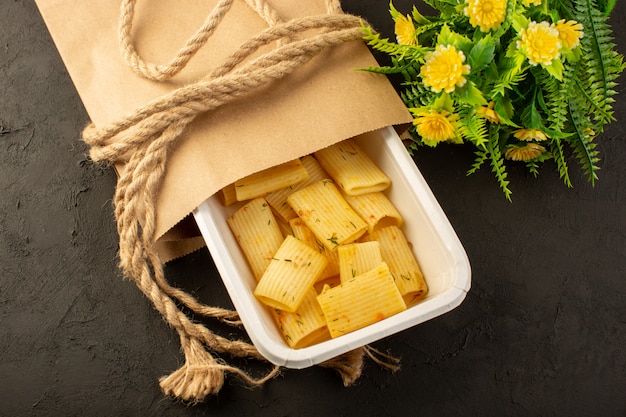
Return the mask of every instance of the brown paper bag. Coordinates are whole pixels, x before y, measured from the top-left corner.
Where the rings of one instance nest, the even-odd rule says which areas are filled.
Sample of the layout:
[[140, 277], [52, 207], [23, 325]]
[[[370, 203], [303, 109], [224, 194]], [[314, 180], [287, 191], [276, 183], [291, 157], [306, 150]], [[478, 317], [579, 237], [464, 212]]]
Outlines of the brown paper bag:
[[[258, 359], [264, 359], [251, 344], [222, 338], [188, 317], [176, 304], [175, 299], [201, 315], [230, 320], [237, 314], [200, 304], [182, 291], [168, 286], [161, 263], [194, 250], [204, 245], [190, 214], [200, 203], [223, 187], [251, 173], [303, 156], [347, 138], [382, 127], [409, 123], [412, 118], [389, 83], [383, 76], [354, 70], [376, 64], [364, 44], [353, 41], [324, 49], [312, 59], [285, 72], [275, 71], [276, 80], [246, 92], [244, 88], [222, 99], [212, 111], [198, 115], [197, 111], [204, 101], [190, 102], [189, 111], [195, 106], [191, 123], [169, 138], [168, 146], [151, 148], [172, 130], [168, 112], [164, 111], [146, 123], [166, 121], [164, 129], [135, 149], [125, 165], [125, 152], [112, 158], [120, 175], [118, 190], [140, 185], [151, 191], [135, 190], [127, 194], [135, 197], [116, 201], [116, 214], [120, 236], [120, 265], [178, 333], [186, 361], [180, 369], [161, 379], [161, 386], [165, 393], [193, 403], [221, 390], [225, 372], [235, 373], [251, 384], [260, 384], [277, 373], [277, 367], [262, 379], [251, 378], [241, 370], [215, 360], [211, 351]], [[89, 129], [102, 130], [140, 108], [182, 91], [194, 88], [247, 40], [265, 32], [266, 25], [282, 30], [301, 22], [300, 17], [324, 15], [322, 20], [341, 19], [336, 0], [297, 1], [223, 0], [210, 2], [197, 0], [155, 0], [140, 3], [134, 11], [131, 33], [138, 54], [150, 63], [168, 62], [203, 23], [205, 17], [226, 4], [228, 11], [208, 40], [181, 72], [166, 81], [151, 81], [131, 70], [117, 45], [121, 3], [125, 6], [123, 16], [127, 16], [129, 2], [105, 0], [37, 0], [38, 6], [93, 123]], [[372, 351], [362, 348], [322, 365], [337, 369], [347, 384], [360, 375], [362, 356]], [[254, 64], [273, 53], [273, 45], [266, 45], [241, 62]], [[140, 139], [143, 125], [139, 124], [112, 147]], [[234, 71], [240, 84], [245, 86], [247, 79], [261, 78], [257, 74]], [[296, 38], [307, 33], [288, 33], [287, 49], [298, 43]], [[160, 173], [149, 188], [150, 166]], [[208, 84], [215, 89], [222, 88], [219, 77]], [[158, 159], [164, 150], [166, 155], [154, 166], [146, 162]], [[361, 37], [354, 26], [350, 40]], [[137, 204], [139, 210], [123, 207]], [[134, 162], [142, 169], [132, 170]], [[207, 95], [212, 98], [214, 91], [209, 89]], [[142, 181], [135, 181], [137, 172]]]
[[[197, 205], [226, 185], [246, 175], [301, 156], [353, 136], [385, 126], [405, 124], [412, 118], [385, 77], [354, 69], [377, 65], [366, 46], [359, 42], [351, 42], [323, 53], [281, 81], [222, 107], [196, 120], [168, 157], [167, 170], [157, 202], [156, 223], [157, 246], [164, 261], [197, 249], [203, 242], [191, 221], [176, 227]], [[154, 82], [141, 77], [132, 71], [122, 57], [118, 45], [119, 2], [108, 0], [36, 0], [40, 11], [89, 115], [96, 126], [106, 125], [154, 99], [198, 79], [213, 69], [244, 41], [267, 27], [267, 23], [243, 1], [236, 1], [212, 36], [184, 70], [167, 82]], [[137, 4], [133, 29], [136, 49], [147, 61], [165, 64], [201, 24], [217, 1], [152, 0]], [[270, 3], [283, 20], [325, 13], [325, 2], [321, 0], [298, 1], [277, 0]]]

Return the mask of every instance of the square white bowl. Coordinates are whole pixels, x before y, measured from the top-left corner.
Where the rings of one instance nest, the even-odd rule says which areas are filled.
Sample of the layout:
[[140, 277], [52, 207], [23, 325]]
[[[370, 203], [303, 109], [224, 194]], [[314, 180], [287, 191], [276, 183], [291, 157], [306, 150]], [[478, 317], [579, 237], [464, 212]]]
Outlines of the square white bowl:
[[266, 307], [256, 299], [253, 293], [256, 282], [234, 236], [225, 221], [238, 207], [224, 207], [215, 194], [195, 209], [193, 214], [226, 288], [251, 340], [261, 354], [274, 364], [292, 368], [303, 368], [308, 367], [439, 316], [457, 307], [464, 299], [471, 284], [471, 272], [468, 258], [457, 236], [444, 213], [396, 132], [391, 126], [356, 137], [357, 143], [388, 176], [393, 184], [386, 193], [404, 218], [403, 230], [411, 244], [429, 288], [428, 295], [424, 300], [402, 312], [361, 329], [309, 347], [294, 350], [287, 345]]

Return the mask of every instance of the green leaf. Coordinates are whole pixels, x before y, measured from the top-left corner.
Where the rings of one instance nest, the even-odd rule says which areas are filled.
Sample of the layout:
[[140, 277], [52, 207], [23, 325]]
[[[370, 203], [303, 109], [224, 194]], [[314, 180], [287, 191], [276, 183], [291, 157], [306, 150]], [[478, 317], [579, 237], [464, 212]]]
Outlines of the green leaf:
[[[479, 149], [486, 149], [487, 142], [489, 141], [489, 133], [487, 126], [487, 121], [485, 118], [481, 117], [471, 108], [465, 108], [460, 112], [459, 127], [459, 132], [463, 138], [470, 141]], [[491, 132], [491, 134], [496, 134], [498, 133]]]
[[420, 25], [426, 24], [430, 24], [431, 22], [429, 19], [422, 15], [414, 5], [412, 11], [412, 17], [414, 21]]
[[436, 99], [433, 103], [432, 108], [433, 108], [439, 111], [444, 109], [450, 113], [454, 113], [454, 104], [452, 99], [449, 94], [444, 92], [438, 97]]
[[495, 54], [495, 42], [491, 36], [488, 34], [480, 39], [472, 48], [468, 57], [468, 62], [471, 67], [472, 72], [480, 71], [493, 61]]
[[526, 29], [531, 20], [527, 18], [527, 17], [520, 12], [517, 12], [512, 14], [509, 18], [512, 26], [517, 33], [519, 33], [522, 29]]
[[471, 167], [467, 172], [467, 176], [471, 175], [479, 170], [487, 159], [488, 159], [488, 152], [484, 149], [479, 149], [475, 151], [476, 157], [474, 164], [473, 163]]
[[498, 115], [502, 123], [510, 126], [518, 128], [520, 126], [512, 121], [513, 116], [515, 111], [512, 102], [508, 96], [499, 96], [494, 99], [494, 109]]
[[468, 80], [462, 87], [458, 87], [454, 90], [460, 102], [471, 105], [487, 105], [487, 101], [484, 97], [480, 89], [476, 86], [474, 82]]
[[450, 30], [449, 26], [445, 23], [441, 28], [439, 34], [437, 38], [437, 45], [450, 45], [454, 46], [457, 50], [461, 50], [465, 52], [469, 51], [472, 46], [472, 42], [467, 36], [461, 35]]
[[488, 149], [492, 170], [496, 177], [501, 189], [504, 193], [507, 200], [511, 201], [511, 195], [512, 193], [508, 186], [509, 184], [509, 180], [507, 180], [507, 174], [505, 166], [503, 157], [501, 154], [498, 143], [494, 144], [490, 141], [488, 144]]
[[391, 0], [389, 3], [389, 11], [391, 16], [394, 21], [400, 16], [402, 16], [402, 15], [394, 6]]
[[549, 65], [546, 65], [542, 64], [542, 67], [546, 69], [550, 75], [560, 81], [563, 79], [563, 63], [558, 59], [553, 59]]
[[537, 109], [535, 97], [533, 95], [533, 99], [529, 103], [524, 109], [521, 116], [523, 125], [528, 128], [533, 129], [538, 129], [543, 131], [543, 124], [542, 117], [538, 109]]

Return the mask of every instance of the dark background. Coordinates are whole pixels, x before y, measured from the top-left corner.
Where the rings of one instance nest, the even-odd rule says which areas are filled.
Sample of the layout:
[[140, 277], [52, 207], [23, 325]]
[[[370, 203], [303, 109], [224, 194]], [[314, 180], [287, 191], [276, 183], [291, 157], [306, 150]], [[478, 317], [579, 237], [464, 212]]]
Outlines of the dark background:
[[[537, 179], [516, 167], [509, 168], [514, 203], [507, 203], [488, 168], [468, 177], [464, 175], [473, 161], [472, 149], [458, 145], [420, 151], [414, 158], [467, 250], [473, 270], [473, 286], [463, 304], [452, 312], [373, 344], [377, 349], [402, 357], [402, 369], [394, 374], [366, 360], [363, 376], [351, 388], [344, 388], [334, 372], [317, 367], [297, 371], [289, 369], [260, 389], [250, 390], [230, 377], [220, 395], [192, 408], [162, 396], [157, 379], [181, 365], [178, 339], [132, 282], [123, 278], [117, 268], [117, 240], [111, 202], [116, 180], [113, 170], [91, 164], [79, 136], [88, 118], [36, 8], [32, 1], [0, 0], [0, 416], [201, 416], [206, 415], [255, 416], [448, 416], [626, 416], [625, 203], [626, 157], [623, 120], [626, 116], [623, 77], [615, 106], [617, 122], [609, 125], [597, 142], [602, 158], [599, 183], [592, 188], [572, 161], [573, 188], [564, 187], [553, 164], [544, 164]], [[170, 280], [199, 295], [204, 302], [229, 306], [229, 301], [206, 249], [168, 265]], [[344, 10], [365, 17], [386, 36], [393, 36], [387, 0], [365, 1], [343, 1]], [[626, 52], [626, 4], [619, 1], [612, 18], [618, 51]], [[396, 0], [395, 7], [407, 14], [413, 2]], [[266, 369], [243, 364], [254, 372]]]

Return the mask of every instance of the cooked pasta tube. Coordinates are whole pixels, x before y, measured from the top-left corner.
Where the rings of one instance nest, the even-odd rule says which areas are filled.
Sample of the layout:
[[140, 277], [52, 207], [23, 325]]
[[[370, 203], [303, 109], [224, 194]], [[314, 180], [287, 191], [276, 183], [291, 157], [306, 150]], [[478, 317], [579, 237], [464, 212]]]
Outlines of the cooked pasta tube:
[[338, 274], [334, 276], [323, 280], [319, 280], [314, 284], [314, 288], [317, 293], [321, 293], [323, 289], [327, 286], [329, 287], [333, 287], [337, 286], [341, 284], [340, 279]]
[[376, 268], [340, 284], [334, 288], [326, 287], [317, 298], [325, 317], [331, 337], [337, 337], [385, 319], [406, 309], [405, 303], [397, 288], [386, 264], [382, 263]]
[[338, 245], [352, 242], [359, 238], [367, 229], [367, 224], [354, 211], [347, 203], [335, 185], [332, 180], [321, 180], [292, 194], [288, 198], [288, 202], [321, 243], [329, 249], [334, 250]]
[[278, 217], [281, 217], [287, 221], [297, 217], [297, 215], [290, 205], [287, 203], [287, 199], [290, 194], [314, 183], [321, 180], [331, 178], [323, 169], [317, 160], [312, 155], [308, 155], [301, 158], [301, 162], [306, 170], [308, 175], [306, 179], [290, 186], [267, 194], [265, 197], [268, 202]]
[[319, 277], [317, 281], [321, 281], [339, 274], [339, 259], [337, 251], [329, 250], [327, 247], [320, 243], [311, 230], [306, 225], [303, 220], [299, 218], [296, 218], [288, 221], [294, 236], [307, 244], [317, 250], [327, 258], [328, 262], [327, 266]]
[[368, 231], [371, 233], [377, 228], [385, 227], [391, 225], [401, 227], [403, 223], [403, 219], [397, 209], [384, 193], [380, 192], [375, 192], [358, 195], [359, 196], [343, 195], [348, 203], [358, 215], [365, 220], [368, 225]]
[[283, 236], [284, 237], [294, 234], [290, 224], [281, 217], [276, 215], [276, 213], [274, 213], [276, 221], [280, 229]]
[[277, 309], [272, 309], [271, 312], [285, 340], [290, 347], [296, 349], [302, 348], [326, 340], [330, 339], [330, 336], [323, 313], [316, 298], [318, 294], [312, 287], [307, 293], [299, 307], [295, 312], [288, 312]]
[[257, 198], [242, 207], [227, 219], [227, 223], [237, 240], [251, 268], [254, 277], [257, 281], [270, 263], [275, 253], [283, 242], [283, 236], [280, 229], [268, 204], [263, 198]]
[[264, 196], [268, 193], [290, 186], [306, 179], [308, 174], [305, 168], [299, 159], [296, 159], [261, 171], [242, 178], [234, 183], [236, 193], [238, 201], [243, 201]]
[[348, 244], [339, 246], [336, 251], [338, 255], [339, 261], [340, 281], [344, 282], [370, 270], [378, 266], [382, 263], [382, 259], [378, 240], [369, 242]]
[[356, 143], [353, 139], [348, 139], [313, 153], [322, 166], [345, 193], [349, 195], [357, 195], [372, 192], [382, 191], [388, 188], [391, 183], [389, 178], [383, 172]]
[[221, 189], [218, 193], [218, 197], [223, 206], [229, 206], [237, 202], [236, 192], [234, 183], [229, 185], [228, 185]]
[[268, 306], [289, 312], [295, 312], [304, 298], [326, 266], [327, 262], [326, 258], [316, 250], [292, 236], [287, 236], [273, 257], [265, 272], [259, 281], [255, 289], [254, 294], [259, 300]]
[[379, 241], [382, 258], [387, 263], [394, 278], [397, 286], [407, 305], [411, 305], [425, 297], [428, 291], [428, 287], [418, 263], [406, 238], [402, 230], [395, 226], [390, 226], [377, 230], [372, 234], [372, 238]]

